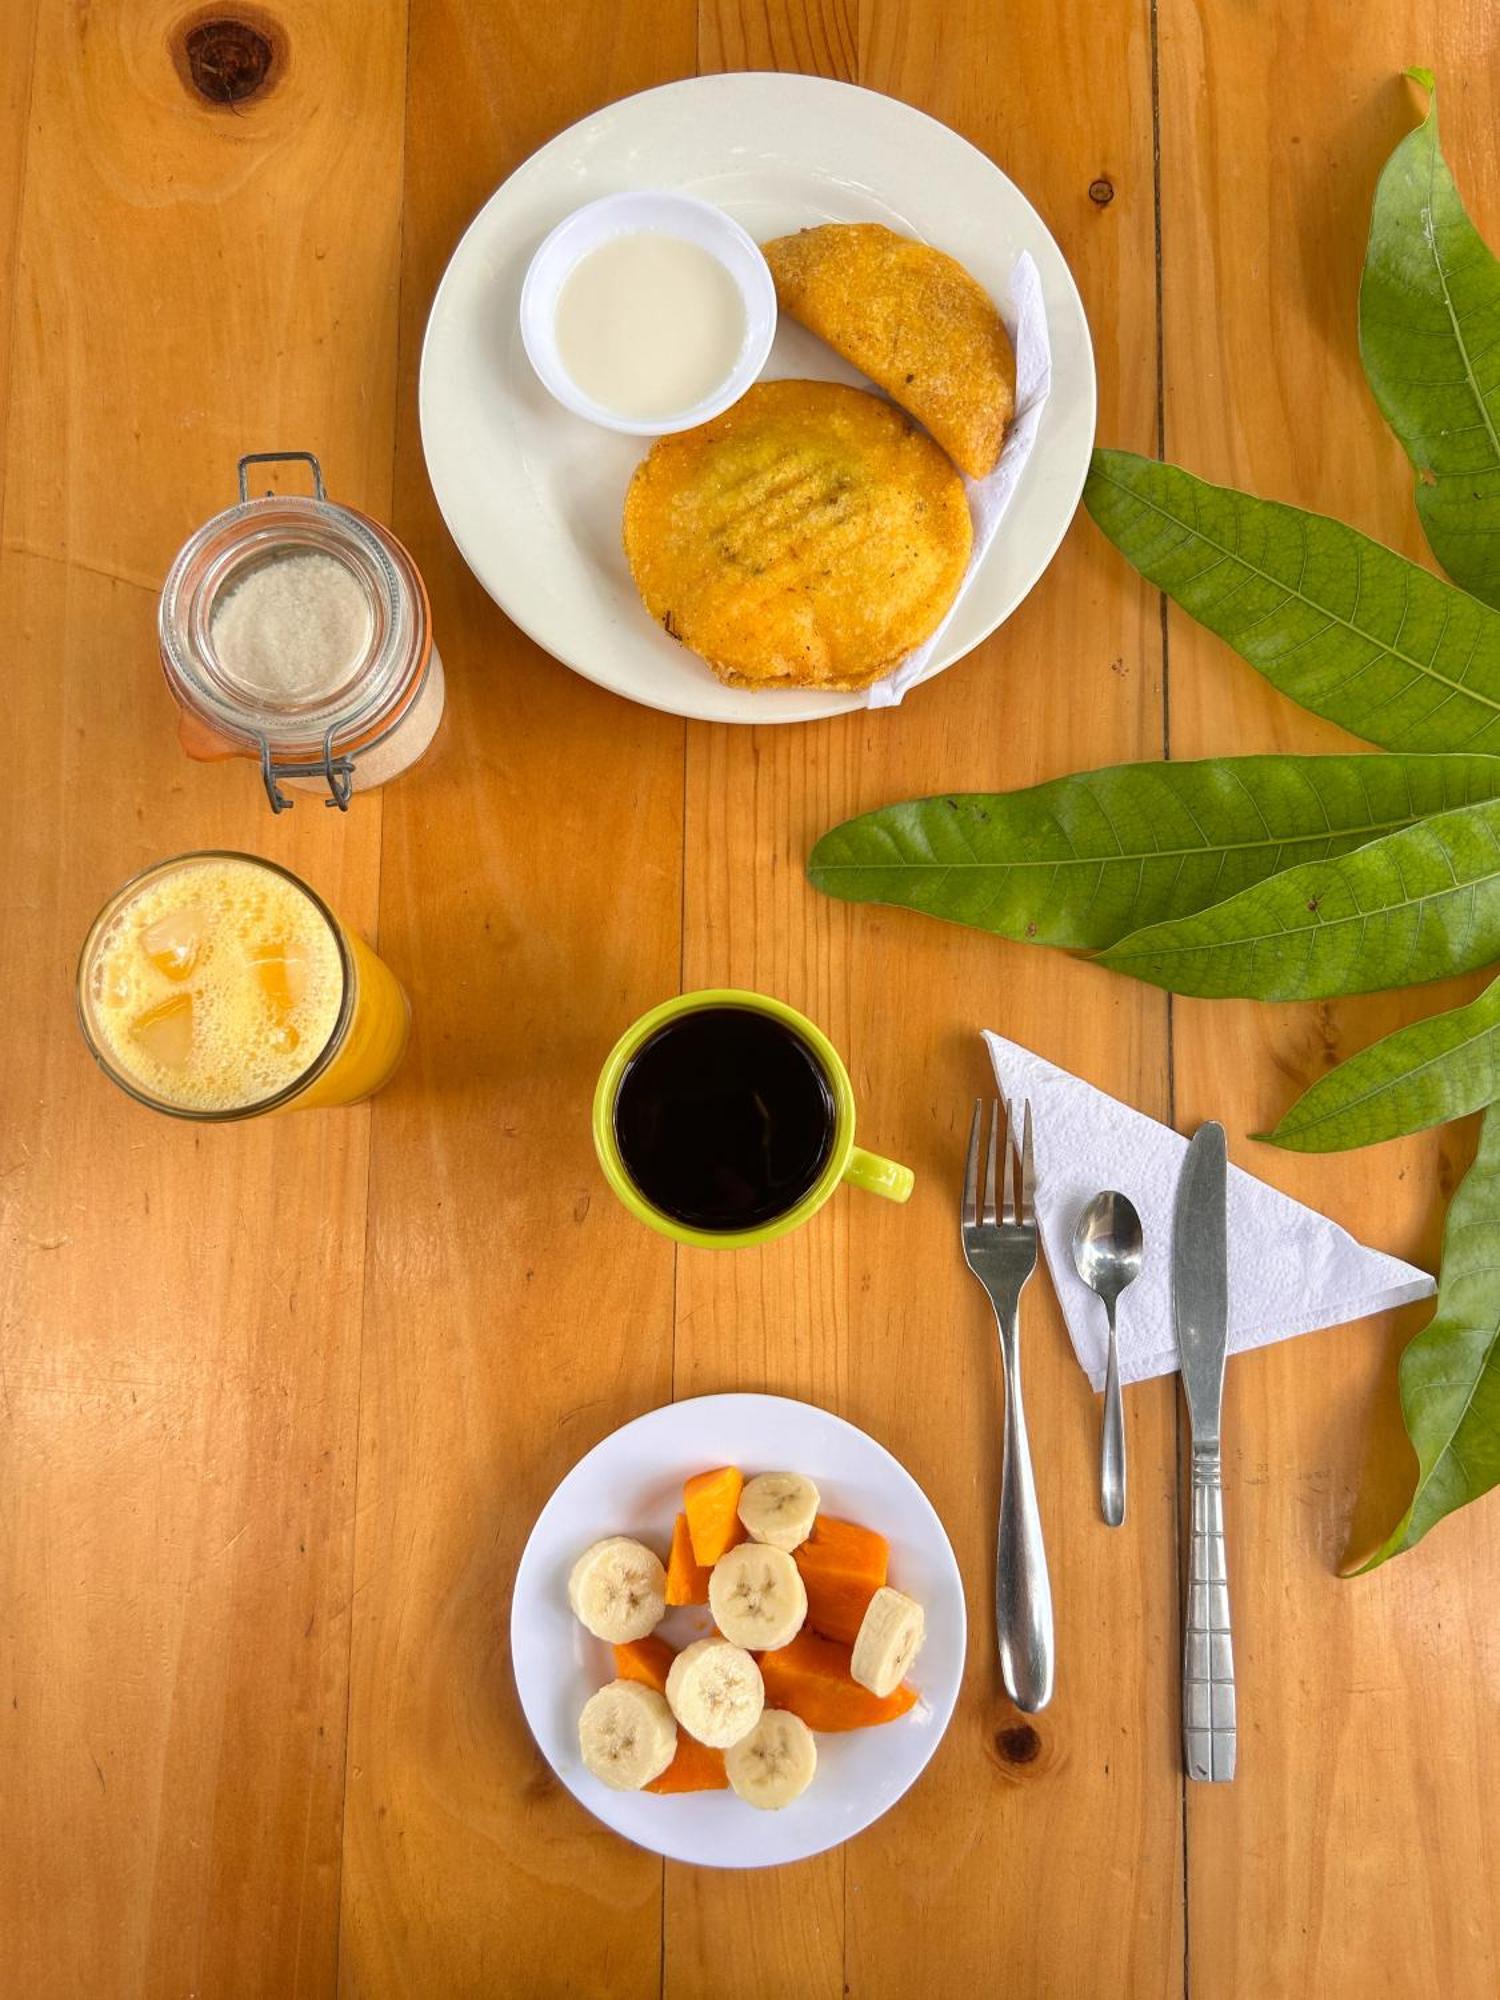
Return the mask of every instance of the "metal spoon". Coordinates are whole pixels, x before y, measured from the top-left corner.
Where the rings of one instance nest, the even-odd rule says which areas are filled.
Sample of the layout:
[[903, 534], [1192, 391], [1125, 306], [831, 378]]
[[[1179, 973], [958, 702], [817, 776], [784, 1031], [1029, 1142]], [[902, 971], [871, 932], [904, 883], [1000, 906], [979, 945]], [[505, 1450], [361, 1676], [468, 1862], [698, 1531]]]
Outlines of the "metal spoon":
[[1080, 1278], [1103, 1300], [1108, 1322], [1109, 1346], [1100, 1460], [1101, 1502], [1104, 1519], [1110, 1526], [1120, 1526], [1125, 1514], [1126, 1486], [1125, 1444], [1116, 1329], [1116, 1303], [1120, 1293], [1140, 1274], [1144, 1237], [1138, 1213], [1129, 1199], [1119, 1192], [1106, 1191], [1095, 1196], [1081, 1213], [1073, 1235], [1073, 1257]]

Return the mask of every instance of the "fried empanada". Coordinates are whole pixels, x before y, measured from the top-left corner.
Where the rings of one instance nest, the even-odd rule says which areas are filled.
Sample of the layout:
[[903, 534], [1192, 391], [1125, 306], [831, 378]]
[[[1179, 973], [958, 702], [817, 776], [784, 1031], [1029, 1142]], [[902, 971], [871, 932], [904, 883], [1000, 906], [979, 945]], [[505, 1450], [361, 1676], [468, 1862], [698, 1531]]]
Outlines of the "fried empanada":
[[625, 501], [624, 542], [633, 575], [650, 614], [732, 685], [861, 689], [881, 677], [935, 630], [960, 587], [973, 534], [963, 484], [937, 446], [892, 405], [864, 390], [822, 382], [784, 380], [758, 383], [730, 410], [697, 429], [659, 439], [635, 472]]
[[1014, 409], [1015, 365], [1010, 342], [996, 307], [983, 287], [952, 256], [879, 225], [831, 223], [773, 240], [762, 247], [774, 278], [780, 309], [812, 330], [924, 424], [964, 473], [981, 479], [994, 469]]

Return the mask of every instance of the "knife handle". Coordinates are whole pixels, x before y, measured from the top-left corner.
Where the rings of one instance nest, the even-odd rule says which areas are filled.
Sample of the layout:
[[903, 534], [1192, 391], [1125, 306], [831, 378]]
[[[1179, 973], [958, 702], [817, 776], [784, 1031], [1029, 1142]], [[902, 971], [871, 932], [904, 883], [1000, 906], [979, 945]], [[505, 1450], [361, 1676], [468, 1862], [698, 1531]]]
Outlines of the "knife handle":
[[1236, 1706], [1224, 1533], [1220, 1446], [1194, 1444], [1192, 1453], [1191, 1534], [1183, 1683], [1183, 1719], [1186, 1768], [1191, 1779], [1216, 1782], [1234, 1778], [1237, 1742]]

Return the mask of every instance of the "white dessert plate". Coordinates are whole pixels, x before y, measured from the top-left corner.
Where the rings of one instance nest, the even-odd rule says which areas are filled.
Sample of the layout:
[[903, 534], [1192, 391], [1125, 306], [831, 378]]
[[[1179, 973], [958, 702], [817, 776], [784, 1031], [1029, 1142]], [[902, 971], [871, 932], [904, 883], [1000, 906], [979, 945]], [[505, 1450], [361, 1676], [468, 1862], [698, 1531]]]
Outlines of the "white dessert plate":
[[[518, 300], [531, 257], [552, 228], [580, 204], [616, 192], [657, 187], [716, 203], [759, 240], [829, 220], [876, 221], [944, 248], [1003, 300], [1016, 257], [1030, 250], [1040, 272], [1052, 347], [1053, 383], [1032, 453], [997, 537], [969, 582], [925, 677], [966, 655], [1010, 615], [1045, 570], [1077, 506], [1094, 438], [1096, 397], [1092, 351], [1083, 307], [1061, 251], [1028, 200], [994, 163], [949, 128], [895, 99], [829, 79], [745, 72], [686, 80], [621, 100], [566, 130], [532, 156], [489, 198], [456, 249], [434, 299], [421, 360], [420, 419], [428, 470], [444, 519], [473, 573], [518, 626], [575, 671], [627, 698], [689, 718], [746, 723], [807, 721], [862, 707], [860, 694], [731, 688], [657, 626], [639, 601], [622, 549], [623, 494], [643, 448], [640, 440], [613, 434], [561, 409], [536, 378], [521, 343]], [[783, 322], [763, 375], [864, 380], [805, 329]]]
[[[727, 1393], [666, 1405], [624, 1426], [589, 1452], [560, 1483], [537, 1519], [516, 1573], [511, 1620], [512, 1663], [523, 1710], [540, 1747], [561, 1782], [597, 1819], [636, 1844], [669, 1858], [707, 1866], [749, 1868], [792, 1862], [833, 1847], [863, 1830], [893, 1806], [926, 1767], [951, 1717], [962, 1677], [967, 1629], [961, 1577], [942, 1523], [916, 1482], [883, 1447], [844, 1420], [804, 1403], [767, 1395]], [[589, 1544], [613, 1532], [635, 1535], [666, 1557], [685, 1478], [727, 1463], [754, 1472], [788, 1469], [804, 1472], [819, 1486], [824, 1511], [878, 1529], [891, 1543], [890, 1582], [924, 1604], [927, 1638], [909, 1677], [921, 1697], [909, 1714], [877, 1728], [818, 1736], [818, 1773], [803, 1796], [777, 1812], [757, 1810], [727, 1791], [669, 1796], [612, 1791], [583, 1768], [578, 1744], [577, 1719], [591, 1693], [614, 1678], [611, 1650], [579, 1626], [567, 1603], [567, 1580], [574, 1560]], [[671, 1610], [658, 1633], [678, 1649], [713, 1629], [706, 1606]]]

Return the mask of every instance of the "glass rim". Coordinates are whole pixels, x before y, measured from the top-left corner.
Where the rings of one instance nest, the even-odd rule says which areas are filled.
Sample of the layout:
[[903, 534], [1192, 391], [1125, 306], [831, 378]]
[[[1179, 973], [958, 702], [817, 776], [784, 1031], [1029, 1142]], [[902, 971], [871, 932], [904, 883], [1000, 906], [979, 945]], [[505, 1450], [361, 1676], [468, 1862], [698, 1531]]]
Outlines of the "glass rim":
[[[329, 732], [335, 753], [362, 754], [393, 734], [429, 679], [432, 647], [430, 603], [420, 571], [398, 537], [358, 510], [320, 496], [272, 494], [236, 502], [203, 522], [180, 548], [164, 581], [158, 602], [157, 631], [162, 667], [175, 699], [210, 729], [253, 752], [267, 742], [277, 760], [320, 754]], [[275, 514], [320, 527], [357, 559], [356, 572], [367, 589], [379, 587], [386, 628], [349, 685], [304, 711], [278, 710], [236, 693], [198, 660], [193, 629], [199, 614], [195, 596], [204, 587], [227, 588], [237, 567], [232, 558], [236, 544], [253, 542]], [[216, 539], [226, 545], [214, 554]]]
[[[345, 1041], [353, 1016], [357, 985], [353, 955], [338, 920], [324, 899], [299, 875], [276, 861], [238, 849], [194, 849], [144, 866], [113, 891], [93, 919], [79, 954], [74, 981], [75, 1008], [86, 1047], [103, 1074], [127, 1095], [146, 1108], [193, 1123], [237, 1122], [284, 1107], [326, 1072]], [[243, 1106], [213, 1109], [182, 1106], [168, 1102], [133, 1082], [101, 1046], [90, 1023], [85, 984], [100, 931], [128, 898], [158, 874], [190, 863], [213, 860], [241, 861], [281, 876], [308, 899], [330, 930], [339, 953], [342, 981], [339, 1009], [325, 1045], [296, 1080], [270, 1096]]]

